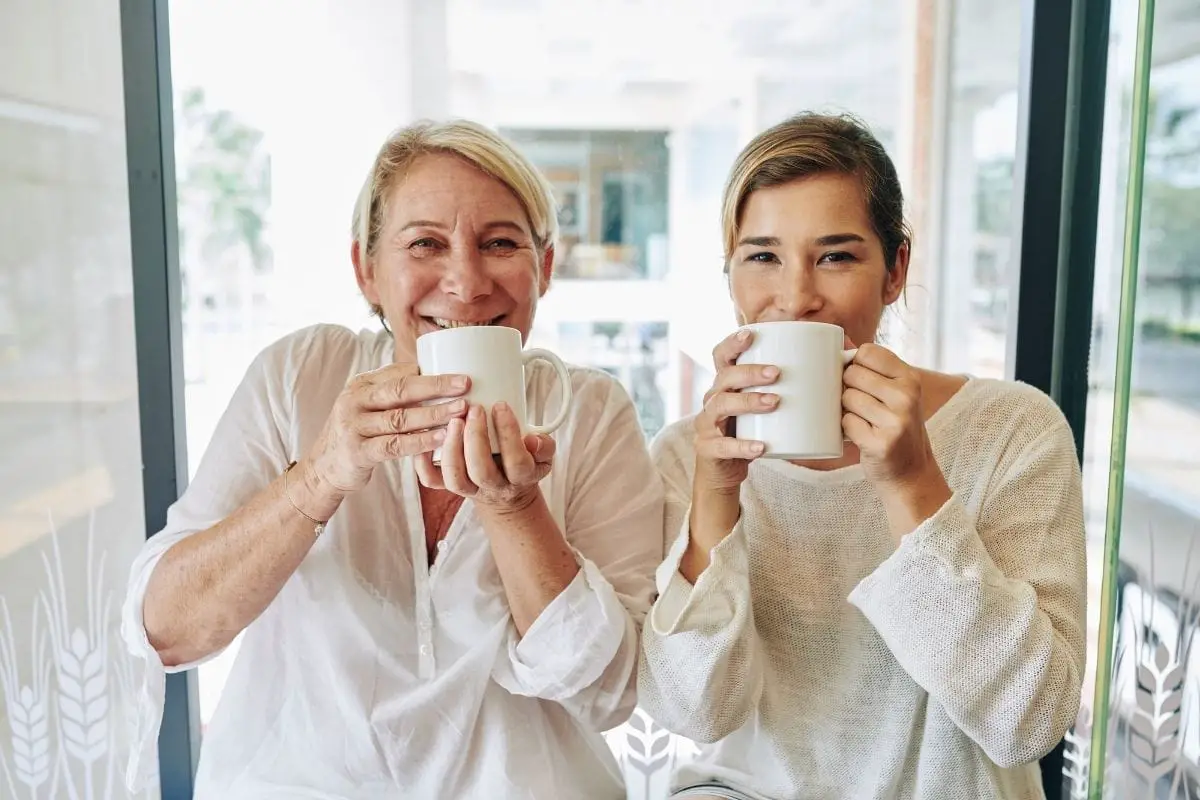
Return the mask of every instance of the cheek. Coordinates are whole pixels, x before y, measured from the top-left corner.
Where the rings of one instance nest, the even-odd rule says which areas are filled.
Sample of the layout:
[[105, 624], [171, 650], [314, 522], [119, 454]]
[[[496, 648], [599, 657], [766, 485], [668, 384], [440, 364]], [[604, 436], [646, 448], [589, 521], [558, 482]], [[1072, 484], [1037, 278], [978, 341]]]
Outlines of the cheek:
[[746, 316], [752, 318], [762, 309], [770, 303], [774, 293], [769, 281], [764, 280], [761, 276], [750, 276], [743, 272], [733, 271], [730, 276], [729, 284], [731, 297], [737, 310]]
[[492, 273], [494, 282], [507, 294], [517, 302], [530, 298], [535, 298], [539, 295], [541, 274], [539, 268], [532, 262], [523, 259], [519, 261], [507, 261], [496, 266]]
[[387, 278], [381, 287], [386, 297], [397, 303], [404, 304], [414, 303], [437, 289], [439, 282], [437, 271], [418, 264], [394, 262], [386, 274]]

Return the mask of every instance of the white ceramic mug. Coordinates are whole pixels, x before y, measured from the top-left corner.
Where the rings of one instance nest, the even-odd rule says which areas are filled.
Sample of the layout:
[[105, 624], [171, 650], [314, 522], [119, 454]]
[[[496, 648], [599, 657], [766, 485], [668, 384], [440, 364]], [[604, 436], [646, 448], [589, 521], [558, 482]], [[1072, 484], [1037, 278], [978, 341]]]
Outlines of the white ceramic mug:
[[843, 350], [844, 332], [840, 326], [820, 322], [780, 321], [749, 324], [743, 327], [753, 333], [751, 347], [737, 359], [739, 364], [775, 365], [780, 371], [776, 383], [746, 390], [774, 393], [780, 397], [777, 408], [767, 413], [740, 415], [736, 418], [736, 438], [765, 442], [764, 457], [794, 460], [839, 458], [843, 455], [842, 403], [844, 367], [854, 358], [855, 350]]
[[[465, 396], [471, 405], [481, 405], [486, 411], [492, 453], [498, 453], [499, 449], [491, 409], [498, 402], [507, 402], [520, 424], [523, 434], [548, 434], [560, 427], [567, 417], [572, 401], [572, 385], [566, 366], [555, 354], [543, 349], [533, 348], [523, 351], [520, 331], [513, 328], [500, 326], [468, 326], [434, 331], [417, 338], [417, 361], [421, 374], [461, 374], [471, 377], [470, 389]], [[545, 360], [554, 368], [561, 386], [561, 404], [555, 417], [546, 424], [534, 425], [527, 420], [525, 365], [534, 360]], [[435, 461], [440, 461], [440, 447], [433, 455]]]

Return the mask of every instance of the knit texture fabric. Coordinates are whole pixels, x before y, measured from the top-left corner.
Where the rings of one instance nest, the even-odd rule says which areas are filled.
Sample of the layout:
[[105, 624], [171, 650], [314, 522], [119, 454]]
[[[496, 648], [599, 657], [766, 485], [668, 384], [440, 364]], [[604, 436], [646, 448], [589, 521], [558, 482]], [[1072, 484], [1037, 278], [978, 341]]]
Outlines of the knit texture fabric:
[[1060, 741], [1077, 716], [1085, 657], [1085, 543], [1080, 472], [1070, 428], [1049, 397], [1021, 383], [972, 379], [926, 424], [934, 451], [954, 497], [896, 546], [876, 494], [860, 466], [821, 472], [774, 460], [757, 460], [741, 490], [742, 516], [693, 588], [677, 571], [687, 540], [694, 457], [691, 420], [678, 422], [661, 433], [652, 448], [667, 490], [667, 557], [658, 574], [659, 596], [645, 627], [639, 689], [640, 703], [661, 725], [701, 744], [701, 754], [673, 777], [674, 787], [714, 779], [757, 798], [973, 800], [1043, 798], [1037, 760]]

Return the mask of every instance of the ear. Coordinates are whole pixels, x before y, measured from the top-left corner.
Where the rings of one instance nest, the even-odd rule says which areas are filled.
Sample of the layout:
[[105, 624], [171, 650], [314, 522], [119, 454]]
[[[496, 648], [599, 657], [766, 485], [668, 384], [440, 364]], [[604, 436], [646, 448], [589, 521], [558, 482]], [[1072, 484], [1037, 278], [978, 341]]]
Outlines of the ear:
[[539, 283], [539, 297], [544, 295], [549, 287], [553, 273], [555, 253], [555, 248], [551, 244], [546, 250], [542, 258], [542, 262], [540, 266]]
[[373, 306], [379, 306], [379, 295], [375, 280], [374, 265], [370, 258], [365, 257], [358, 242], [354, 241], [351, 247], [351, 259], [353, 264], [358, 285], [365, 299]]
[[898, 248], [893, 269], [886, 273], [883, 291], [883, 299], [885, 306], [890, 305], [899, 299], [905, 289], [910, 262], [910, 246], [906, 243]]

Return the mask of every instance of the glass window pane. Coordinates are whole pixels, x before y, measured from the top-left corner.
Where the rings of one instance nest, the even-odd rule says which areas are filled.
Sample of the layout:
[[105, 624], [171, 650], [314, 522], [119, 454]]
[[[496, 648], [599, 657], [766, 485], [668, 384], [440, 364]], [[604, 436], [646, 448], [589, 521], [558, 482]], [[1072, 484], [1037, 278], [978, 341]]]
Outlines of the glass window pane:
[[[123, 781], [130, 745], [125, 710], [136, 702], [134, 665], [120, 639], [118, 617], [131, 562], [144, 541], [141, 465], [125, 142], [120, 10], [117, 0], [81, 4], [4, 3], [0, 8], [0, 301], [0, 798], [128, 797]], [[157, 784], [138, 797], [158, 797]]]
[[[1146, 134], [1139, 249], [1128, 253], [1123, 230], [1130, 201], [1131, 125], [1142, 109], [1133, 104], [1137, 3], [1114, 3], [1096, 270], [1092, 381], [1089, 403], [1085, 476], [1089, 493], [1089, 567], [1092, 579], [1092, 625], [1100, 631], [1099, 582], [1105, 562], [1103, 547], [1105, 513], [1111, 510], [1119, 537], [1116, 574], [1106, 576], [1115, 584], [1115, 631], [1101, 657], [1114, 659], [1107, 714], [1092, 714], [1093, 664], [1085, 690], [1081, 732], [1090, 733], [1094, 716], [1106, 735], [1104, 798], [1196, 797], [1200, 775], [1200, 711], [1195, 690], [1197, 610], [1200, 590], [1200, 382], [1200, 242], [1195, 221], [1200, 202], [1200, 20], [1187, 2], [1157, 3], [1145, 130]], [[1136, 303], [1131, 327], [1133, 354], [1131, 373], [1116, 370], [1123, 269], [1137, 268]], [[1115, 423], [1127, 427], [1123, 465], [1112, 453], [1114, 416], [1126, 397], [1129, 411]], [[1113, 468], [1123, 468], [1123, 493], [1108, 492]], [[1085, 784], [1081, 775], [1069, 784], [1078, 792]]]

